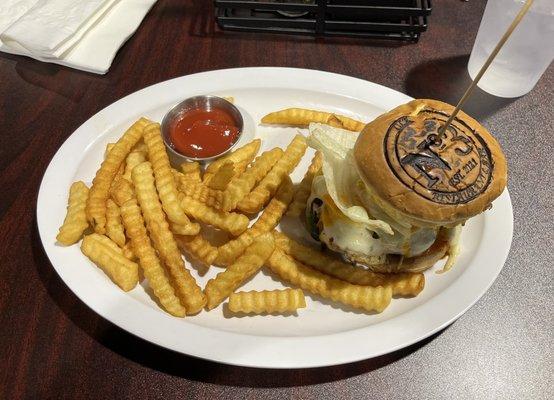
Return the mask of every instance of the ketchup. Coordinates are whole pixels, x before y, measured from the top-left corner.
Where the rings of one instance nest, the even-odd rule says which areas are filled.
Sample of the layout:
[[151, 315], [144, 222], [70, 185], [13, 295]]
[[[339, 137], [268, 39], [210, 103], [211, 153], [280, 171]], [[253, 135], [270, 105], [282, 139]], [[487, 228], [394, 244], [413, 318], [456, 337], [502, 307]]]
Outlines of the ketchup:
[[171, 126], [170, 133], [170, 138], [174, 148], [180, 153], [187, 157], [200, 158], [204, 158], [214, 156], [222, 153], [233, 145], [238, 138], [239, 132], [236, 122], [232, 115], [223, 109], [215, 108], [208, 110], [201, 108], [197, 108], [185, 111], [178, 120]]

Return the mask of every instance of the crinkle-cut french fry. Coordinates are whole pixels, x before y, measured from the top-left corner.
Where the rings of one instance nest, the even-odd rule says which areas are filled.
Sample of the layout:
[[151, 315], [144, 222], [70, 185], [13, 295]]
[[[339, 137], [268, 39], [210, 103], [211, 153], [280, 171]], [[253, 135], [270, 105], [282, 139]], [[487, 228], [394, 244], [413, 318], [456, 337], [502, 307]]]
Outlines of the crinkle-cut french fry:
[[118, 185], [119, 181], [123, 179], [123, 176], [126, 165], [125, 161], [123, 161], [120, 166], [110, 186], [110, 190], [109, 193], [111, 193], [111, 190]]
[[141, 118], [130, 127], [123, 135], [108, 154], [106, 159], [102, 162], [101, 166], [98, 170], [92, 184], [86, 204], [86, 212], [88, 221], [96, 232], [101, 234], [105, 234], [106, 214], [106, 202], [114, 179], [131, 148], [141, 139], [144, 127], [150, 122], [145, 118]]
[[325, 298], [367, 311], [374, 311], [381, 312], [387, 307], [391, 300], [392, 294], [392, 290], [390, 286], [380, 286], [376, 287], [355, 285], [332, 277], [307, 266], [294, 259], [278, 248], [277, 247], [265, 264], [275, 273], [286, 281], [305, 290]]
[[322, 164], [322, 154], [317, 151], [312, 160], [310, 165], [303, 178], [296, 190], [291, 204], [287, 212], [287, 215], [292, 216], [299, 216], [305, 213], [306, 204], [310, 194], [313, 180], [316, 175], [318, 175], [321, 170]]
[[114, 148], [115, 144], [116, 143], [107, 143], [106, 148], [104, 154], [104, 159], [106, 159], [110, 151]]
[[131, 150], [131, 152], [141, 152], [145, 154], [147, 154], [147, 147], [142, 138], [137, 144], [135, 144]]
[[240, 200], [241, 200], [253, 189], [256, 184], [262, 180], [275, 164], [283, 155], [283, 150], [279, 148], [275, 148], [271, 150], [263, 153], [255, 159], [253, 163], [243, 174], [234, 177], [228, 185], [223, 195], [223, 200], [222, 209], [226, 211], [230, 211], [234, 209]]
[[145, 161], [146, 161], [146, 152], [134, 150], [130, 152], [126, 159], [125, 165], [125, 169], [123, 174], [123, 178], [131, 182], [131, 173], [133, 168], [137, 165]]
[[148, 156], [154, 172], [156, 186], [163, 209], [172, 223], [173, 228], [180, 234], [193, 235], [198, 233], [200, 229], [199, 225], [191, 222], [181, 207], [178, 200], [178, 192], [177, 188], [163, 140], [161, 134], [160, 125], [157, 123], [148, 124], [144, 129], [144, 140], [148, 149]]
[[58, 242], [64, 245], [70, 245], [75, 243], [80, 240], [84, 232], [89, 227], [85, 211], [86, 203], [89, 192], [88, 187], [81, 181], [77, 181], [72, 184], [70, 188], [68, 201], [67, 212], [63, 223], [56, 238]]
[[240, 256], [249, 245], [254, 241], [255, 237], [250, 228], [238, 237], [226, 243], [218, 248], [218, 252], [216, 257], [214, 263], [219, 266], [226, 266], [233, 262], [236, 258]]
[[124, 230], [121, 220], [120, 210], [118, 205], [111, 199], [107, 199], [106, 226], [106, 233], [109, 238], [116, 243], [120, 247], [124, 247], [126, 239], [125, 237]]
[[202, 180], [201, 174], [201, 170], [199, 162], [193, 161], [189, 161], [181, 164], [180, 167], [185, 180], [189, 180], [191, 181], [200, 183]]
[[137, 258], [132, 248], [131, 242], [127, 242], [122, 248], [123, 255], [128, 259], [132, 261], [137, 261]]
[[[178, 170], [172, 167], [171, 170], [172, 173], [178, 190], [181, 190], [179, 189], [181, 177], [185, 175], [184, 174]], [[187, 182], [190, 182], [188, 179]]]
[[280, 290], [272, 290], [240, 292], [232, 293], [229, 297], [229, 310], [236, 313], [252, 313], [256, 314], [275, 313], [282, 313], [295, 312], [297, 309], [306, 307], [305, 298], [301, 289], [289, 289]]
[[113, 241], [108, 237], [104, 235], [94, 234], [93, 239], [104, 246], [108, 247], [111, 250], [119, 254], [123, 255], [123, 251], [121, 247], [120, 247]]
[[[115, 174], [114, 178], [110, 187], [110, 189], [116, 185], [123, 175], [124, 171], [126, 167], [126, 161], [123, 161], [119, 167], [116, 174]], [[109, 152], [115, 147], [116, 143], [108, 143], [106, 146], [105, 154], [104, 155], [104, 160], [108, 156]]]
[[224, 267], [231, 263], [244, 252], [245, 249], [254, 241], [255, 237], [249, 228], [248, 230], [235, 239], [231, 240], [218, 248], [218, 252], [214, 262], [216, 265]]
[[207, 182], [207, 186], [213, 189], [222, 191], [226, 189], [227, 186], [231, 180], [235, 175], [235, 163], [231, 161], [227, 161], [226, 163], [222, 165], [209, 181]]
[[362, 131], [366, 124], [364, 122], [360, 121], [338, 114], [334, 114], [329, 118], [328, 123], [333, 126], [339, 128], [356, 132]]
[[220, 158], [213, 162], [206, 168], [206, 172], [211, 172], [209, 173], [215, 174], [220, 167], [229, 161], [236, 163], [246, 161], [251, 162], [255, 157], [258, 152], [261, 145], [261, 139], [255, 139], [250, 142]]
[[214, 278], [209, 280], [204, 291], [207, 297], [207, 306], [208, 310], [215, 308], [247, 279], [256, 273], [261, 267], [274, 250], [274, 240], [271, 233], [266, 233], [256, 238], [253, 242], [238, 259], [228, 266], [226, 270], [220, 273]]
[[120, 206], [129, 199], [134, 196], [134, 192], [133, 188], [132, 183], [125, 179], [121, 179], [111, 188], [110, 193], [111, 197], [118, 206]]
[[205, 304], [206, 300], [201, 290], [185, 265], [174, 237], [170, 229], [156, 190], [152, 167], [149, 162], [144, 162], [133, 168], [132, 177], [136, 195], [154, 247], [168, 270], [172, 284], [181, 302], [185, 307], [188, 314], [194, 314], [200, 311]]
[[234, 172], [233, 177], [237, 177], [241, 175], [253, 161], [254, 158], [253, 158], [234, 163]]
[[303, 127], [307, 127], [310, 123], [315, 122], [327, 124], [335, 127], [358, 132], [364, 128], [365, 124], [362, 122], [342, 115], [326, 112], [314, 110], [298, 108], [290, 108], [278, 111], [266, 115], [262, 118], [261, 122], [265, 124], [272, 124], [289, 125]]
[[[171, 232], [175, 234], [191, 236], [190, 233], [190, 224], [184, 225], [176, 224], [169, 221], [168, 223], [170, 228]], [[198, 232], [200, 229], [199, 227]]]
[[132, 197], [122, 205], [121, 212], [126, 231], [129, 237], [133, 252], [136, 256], [147, 280], [155, 295], [164, 309], [169, 313], [176, 316], [181, 317], [185, 316], [186, 310], [177, 297], [151, 243], [144, 225], [144, 221], [139, 207], [136, 198]]
[[201, 183], [194, 182], [184, 179], [182, 175], [175, 175], [178, 180], [178, 185], [179, 191], [188, 197], [199, 201], [207, 205], [216, 209], [220, 209], [223, 201], [223, 192], [218, 190], [212, 189]]
[[266, 232], [272, 231], [278, 224], [292, 199], [293, 193], [293, 185], [288, 175], [279, 188], [275, 196], [268, 205], [254, 224], [237, 238], [230, 241], [218, 248], [218, 253], [215, 262], [218, 265], [224, 266], [229, 264], [243, 253], [245, 248], [251, 244], [256, 237]]
[[181, 205], [187, 214], [191, 216], [198, 221], [210, 225], [228, 232], [234, 236], [238, 236], [247, 229], [249, 222], [249, 218], [242, 214], [231, 212], [224, 212], [208, 206], [204, 203], [182, 194], [180, 199]]
[[305, 137], [301, 135], [296, 135], [287, 148], [282, 156], [268, 173], [253, 190], [238, 203], [237, 208], [246, 213], [255, 213], [260, 211], [267, 203], [273, 195], [285, 177], [291, 173], [299, 163], [307, 148], [307, 142]]
[[122, 178], [123, 175], [126, 167], [126, 161], [124, 160], [120, 165], [119, 169], [118, 170], [114, 179], [118, 179]]
[[275, 242], [277, 247], [295, 259], [317, 270], [342, 280], [356, 285], [369, 286], [391, 286], [393, 295], [400, 296], [415, 296], [423, 290], [425, 283], [425, 279], [423, 273], [409, 273], [387, 274], [372, 272], [343, 262], [310, 247], [302, 245], [284, 234], [279, 232], [274, 232]]
[[134, 288], [138, 282], [138, 265], [128, 259], [122, 254], [122, 250], [113, 242], [113, 246], [107, 245], [105, 240], [111, 240], [105, 236], [94, 233], [93, 234], [85, 236], [81, 244], [81, 250], [85, 255], [105, 272], [108, 277], [122, 289], [128, 291]]
[[277, 190], [277, 192], [260, 216], [252, 226], [251, 230], [254, 235], [259, 235], [259, 234], [272, 231], [279, 223], [282, 217], [285, 213], [292, 200], [294, 192], [294, 187], [290, 178], [287, 175]]
[[212, 265], [218, 253], [217, 247], [210, 244], [201, 234], [198, 234], [193, 236], [175, 235], [175, 238], [181, 250], [183, 251], [195, 260], [206, 266]]
[[231, 161], [234, 163], [238, 163], [245, 162], [248, 164], [253, 160], [259, 150], [261, 143], [261, 139], [256, 139], [251, 142], [243, 146], [220, 158], [210, 164], [206, 169], [203, 178], [203, 182], [206, 184], [212, 179], [214, 175], [227, 161]]

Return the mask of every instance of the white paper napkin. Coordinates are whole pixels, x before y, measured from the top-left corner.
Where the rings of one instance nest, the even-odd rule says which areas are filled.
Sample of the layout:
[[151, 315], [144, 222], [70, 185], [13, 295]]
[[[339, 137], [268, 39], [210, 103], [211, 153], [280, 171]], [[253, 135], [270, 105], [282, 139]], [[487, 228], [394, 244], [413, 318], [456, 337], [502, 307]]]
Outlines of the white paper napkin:
[[118, 0], [39, 0], [33, 7], [2, 33], [1, 37], [4, 44], [11, 48], [21, 51], [26, 51], [45, 58], [57, 58], [79, 41], [86, 32], [95, 25]]
[[2, 0], [0, 10], [0, 51], [28, 56], [42, 61], [55, 63], [99, 74], [107, 72], [118, 50], [123, 44], [136, 30], [144, 17], [157, 0]]

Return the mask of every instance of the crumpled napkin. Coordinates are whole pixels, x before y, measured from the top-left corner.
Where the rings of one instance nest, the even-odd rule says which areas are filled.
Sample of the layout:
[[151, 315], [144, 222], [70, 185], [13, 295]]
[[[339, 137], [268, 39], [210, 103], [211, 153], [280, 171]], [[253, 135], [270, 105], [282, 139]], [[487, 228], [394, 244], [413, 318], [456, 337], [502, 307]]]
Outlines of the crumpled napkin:
[[157, 0], [2, 0], [0, 7], [0, 51], [24, 55], [46, 62], [51, 62], [95, 73], [103, 74], [107, 72], [118, 50], [123, 44], [136, 30], [144, 17]]

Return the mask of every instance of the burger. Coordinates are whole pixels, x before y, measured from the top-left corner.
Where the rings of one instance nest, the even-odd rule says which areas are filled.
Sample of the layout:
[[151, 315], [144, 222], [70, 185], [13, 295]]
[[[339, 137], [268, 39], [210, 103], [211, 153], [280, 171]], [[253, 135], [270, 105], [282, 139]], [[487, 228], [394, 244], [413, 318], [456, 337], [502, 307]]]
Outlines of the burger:
[[310, 125], [309, 145], [323, 154], [322, 173], [314, 178], [306, 209], [307, 226], [312, 236], [329, 249], [342, 255], [345, 260], [377, 272], [393, 273], [423, 271], [448, 255], [444, 270], [451, 268], [459, 251], [460, 231], [466, 220], [490, 208], [492, 203], [505, 189], [507, 178], [507, 163], [500, 146], [493, 136], [477, 121], [460, 111], [448, 126], [441, 132], [455, 107], [437, 100], [417, 99], [387, 112], [366, 125], [359, 134], [316, 123]]

